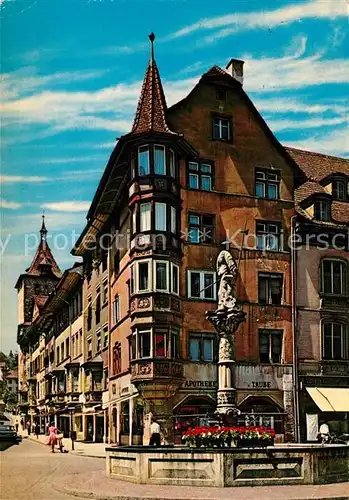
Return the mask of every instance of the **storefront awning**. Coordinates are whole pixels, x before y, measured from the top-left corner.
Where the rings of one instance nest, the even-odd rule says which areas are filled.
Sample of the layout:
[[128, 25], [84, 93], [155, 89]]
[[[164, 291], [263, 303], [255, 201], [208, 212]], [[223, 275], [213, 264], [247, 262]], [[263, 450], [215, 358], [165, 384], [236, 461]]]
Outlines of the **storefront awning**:
[[307, 392], [321, 411], [326, 412], [349, 412], [349, 388], [330, 388], [306, 387]]

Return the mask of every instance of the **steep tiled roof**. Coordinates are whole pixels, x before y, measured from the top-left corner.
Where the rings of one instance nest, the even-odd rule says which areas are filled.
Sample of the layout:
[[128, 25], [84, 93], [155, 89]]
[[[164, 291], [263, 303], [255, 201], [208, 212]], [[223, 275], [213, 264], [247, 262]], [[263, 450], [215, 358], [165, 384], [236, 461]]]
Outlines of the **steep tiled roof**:
[[151, 44], [151, 55], [144, 79], [140, 97], [131, 133], [136, 134], [150, 132], [171, 133], [166, 120], [166, 113], [167, 109], [165, 97], [159, 73], [153, 54], [153, 42], [155, 37], [152, 33], [149, 37]]
[[342, 158], [296, 149], [285, 146], [287, 151], [305, 174], [309, 180], [320, 182], [323, 179], [332, 174], [341, 173], [349, 176], [349, 160]]
[[[308, 206], [311, 202], [310, 198], [319, 195], [325, 195], [331, 200], [331, 194], [327, 192], [321, 183], [322, 180], [334, 174], [340, 174], [349, 175], [349, 160], [341, 158], [286, 147], [287, 151], [303, 172], [308, 180], [306, 181], [296, 189], [294, 194], [295, 198], [296, 208], [299, 214], [307, 218], [311, 218], [304, 209], [307, 204], [309, 198]], [[332, 200], [331, 205], [331, 217], [332, 221], [316, 221], [323, 225], [328, 225], [349, 224], [349, 202], [344, 202], [336, 200]]]

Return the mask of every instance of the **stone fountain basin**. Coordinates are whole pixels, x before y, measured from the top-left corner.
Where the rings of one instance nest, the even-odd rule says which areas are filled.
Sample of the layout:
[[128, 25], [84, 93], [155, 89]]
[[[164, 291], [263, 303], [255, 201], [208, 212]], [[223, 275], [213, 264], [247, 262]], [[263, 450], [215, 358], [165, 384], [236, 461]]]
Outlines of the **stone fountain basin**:
[[233, 486], [313, 484], [332, 483], [349, 481], [349, 445], [294, 444], [289, 443], [262, 448], [195, 448], [166, 446], [158, 448], [146, 446], [118, 447], [106, 447], [106, 470], [109, 477], [121, 480], [143, 484], [181, 485], [190, 486], [224, 487]]

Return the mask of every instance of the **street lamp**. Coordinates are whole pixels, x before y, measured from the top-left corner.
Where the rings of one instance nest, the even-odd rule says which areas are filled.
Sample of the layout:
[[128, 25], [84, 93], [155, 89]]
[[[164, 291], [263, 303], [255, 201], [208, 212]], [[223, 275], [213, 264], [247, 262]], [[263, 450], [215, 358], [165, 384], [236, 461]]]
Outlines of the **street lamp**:
[[67, 407], [67, 410], [70, 411], [70, 433], [71, 441], [72, 451], [74, 451], [74, 442], [76, 438], [75, 432], [73, 429], [73, 413], [75, 409], [75, 407]]

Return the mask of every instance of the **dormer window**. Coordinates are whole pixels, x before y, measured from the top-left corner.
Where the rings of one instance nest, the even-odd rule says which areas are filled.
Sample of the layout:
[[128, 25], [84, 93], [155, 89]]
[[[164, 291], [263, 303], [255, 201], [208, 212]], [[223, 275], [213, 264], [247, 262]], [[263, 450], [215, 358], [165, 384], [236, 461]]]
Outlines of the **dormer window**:
[[314, 209], [314, 218], [320, 221], [330, 221], [331, 219], [330, 215], [331, 213], [331, 207], [329, 202], [324, 200], [323, 201], [319, 201], [315, 202]]
[[132, 167], [132, 173], [137, 173], [139, 177], [151, 175], [158, 175], [165, 176], [167, 175], [173, 178], [176, 178], [176, 160], [174, 151], [172, 149], [168, 149], [162, 145], [156, 144], [154, 145], [143, 145], [138, 148], [138, 166], [137, 170], [133, 164]]
[[343, 179], [335, 179], [333, 182], [333, 186], [332, 190], [333, 194], [333, 198], [337, 200], [345, 201], [349, 198], [348, 195], [348, 190], [349, 186], [347, 181]]

